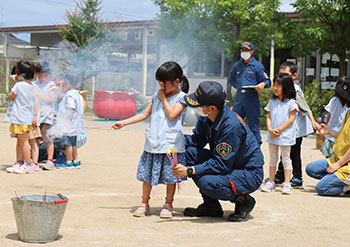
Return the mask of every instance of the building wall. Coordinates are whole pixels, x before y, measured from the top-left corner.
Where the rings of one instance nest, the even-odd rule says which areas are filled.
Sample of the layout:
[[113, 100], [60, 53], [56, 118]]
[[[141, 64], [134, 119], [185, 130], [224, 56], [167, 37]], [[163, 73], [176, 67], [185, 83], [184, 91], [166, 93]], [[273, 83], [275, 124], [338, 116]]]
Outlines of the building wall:
[[30, 44], [33, 46], [42, 47], [51, 47], [56, 45], [63, 40], [61, 36], [57, 33], [32, 33], [31, 36]]

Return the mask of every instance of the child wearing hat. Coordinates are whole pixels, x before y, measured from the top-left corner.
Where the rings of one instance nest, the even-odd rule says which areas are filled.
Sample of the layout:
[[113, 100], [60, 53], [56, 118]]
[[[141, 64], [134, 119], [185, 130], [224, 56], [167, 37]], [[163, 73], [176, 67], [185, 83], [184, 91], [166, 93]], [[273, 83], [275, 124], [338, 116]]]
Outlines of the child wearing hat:
[[[336, 138], [333, 148], [334, 156], [328, 158], [313, 162], [307, 165], [306, 172], [310, 177], [320, 180], [316, 186], [316, 192], [322, 196], [338, 196], [350, 190], [350, 179], [350, 110], [348, 110], [343, 121], [342, 127], [339, 132], [332, 130], [324, 124], [321, 125], [320, 133], [324, 135], [329, 135]], [[338, 97], [344, 100], [346, 106], [350, 107], [350, 77], [342, 77], [338, 82], [335, 90], [338, 95]]]

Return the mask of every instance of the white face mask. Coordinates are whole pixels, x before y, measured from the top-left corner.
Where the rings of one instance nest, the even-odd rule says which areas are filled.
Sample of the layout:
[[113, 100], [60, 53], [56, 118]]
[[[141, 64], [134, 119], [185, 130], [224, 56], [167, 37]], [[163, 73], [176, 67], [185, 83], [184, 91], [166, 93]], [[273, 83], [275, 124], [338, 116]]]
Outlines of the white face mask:
[[241, 58], [245, 60], [248, 60], [251, 56], [250, 52], [241, 52]]
[[199, 116], [204, 117], [208, 117], [208, 116], [210, 112], [209, 112], [206, 114], [204, 113], [202, 108], [200, 107], [196, 107], [198, 108], [195, 108]]

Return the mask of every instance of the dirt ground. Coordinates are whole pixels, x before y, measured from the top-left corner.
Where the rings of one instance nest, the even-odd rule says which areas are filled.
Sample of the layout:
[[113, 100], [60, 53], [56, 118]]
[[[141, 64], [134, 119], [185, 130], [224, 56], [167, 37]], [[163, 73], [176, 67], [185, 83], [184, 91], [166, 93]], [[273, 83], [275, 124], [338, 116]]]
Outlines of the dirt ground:
[[[282, 196], [279, 190], [273, 193], [263, 193], [257, 190], [253, 195], [257, 202], [252, 214], [253, 219], [243, 223], [228, 222], [227, 218], [235, 207], [229, 202], [222, 202], [225, 213], [222, 219], [183, 217], [183, 208], [190, 206], [196, 206], [202, 202], [195, 184], [190, 180], [182, 184], [180, 192], [176, 194], [174, 204], [174, 217], [168, 220], [160, 219], [159, 213], [165, 197], [165, 186], [160, 185], [153, 189], [151, 197], [151, 216], [140, 218], [133, 217], [132, 213], [140, 202], [141, 196], [141, 183], [136, 180], [136, 173], [138, 161], [143, 149], [145, 129], [149, 123], [141, 123], [116, 131], [110, 128], [112, 121], [101, 121], [91, 117], [85, 121], [88, 137], [88, 143], [79, 150], [79, 155], [82, 162], [82, 170], [66, 170], [40, 171], [33, 174], [21, 175], [7, 174], [5, 169], [15, 161], [15, 140], [10, 138], [8, 130], [9, 124], [0, 120], [0, 128], [0, 246], [143, 246], [302, 246], [349, 246], [348, 229], [350, 219], [348, 198], [334, 198], [317, 196], [314, 187], [317, 181], [304, 174], [305, 190], [294, 190], [291, 196]], [[46, 191], [53, 195], [60, 193], [67, 196], [69, 200], [59, 233], [58, 240], [44, 244], [30, 244], [19, 241], [11, 202], [11, 198], [15, 196], [15, 190], [18, 195], [42, 194]], [[322, 158], [321, 152], [315, 149], [315, 137], [304, 138], [302, 154], [304, 167], [310, 162]], [[266, 164], [268, 161], [268, 147], [265, 142], [262, 146]], [[186, 127], [185, 132], [190, 134], [193, 127]], [[0, 119], [4, 120], [4, 115], [0, 113]], [[265, 175], [269, 165], [265, 164]], [[263, 140], [267, 139], [264, 133]]]

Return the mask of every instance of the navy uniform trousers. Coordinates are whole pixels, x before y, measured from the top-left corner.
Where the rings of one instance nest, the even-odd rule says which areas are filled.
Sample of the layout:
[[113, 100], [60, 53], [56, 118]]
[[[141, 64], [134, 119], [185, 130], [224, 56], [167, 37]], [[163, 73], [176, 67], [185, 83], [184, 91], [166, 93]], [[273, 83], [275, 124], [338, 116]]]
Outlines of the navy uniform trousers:
[[[240, 194], [247, 193], [251, 193], [257, 190], [260, 186], [263, 179], [263, 169], [261, 166], [260, 168], [248, 169], [234, 169], [230, 176], [232, 180], [230, 180], [227, 175], [223, 174], [213, 174], [193, 175], [192, 178], [195, 183], [200, 190], [200, 192], [212, 198], [219, 200], [225, 200], [232, 201]], [[186, 149], [186, 166], [192, 166], [202, 163], [213, 157], [210, 150], [195, 147], [191, 146]], [[240, 190], [240, 188], [244, 188], [245, 191], [241, 191], [242, 193], [237, 192], [239, 191], [234, 192], [234, 187]], [[234, 182], [235, 186], [230, 182]]]
[[260, 119], [260, 104], [259, 100], [258, 95], [255, 89], [238, 89], [236, 95], [236, 97], [233, 104], [233, 111], [234, 111], [238, 114], [244, 119], [246, 117], [248, 121], [248, 124], [250, 129], [253, 133], [259, 145], [263, 144], [262, 143], [262, 139], [260, 133], [259, 127]]

